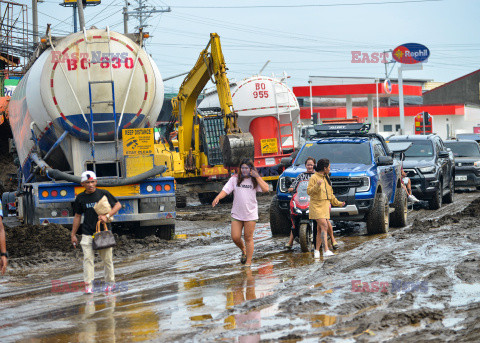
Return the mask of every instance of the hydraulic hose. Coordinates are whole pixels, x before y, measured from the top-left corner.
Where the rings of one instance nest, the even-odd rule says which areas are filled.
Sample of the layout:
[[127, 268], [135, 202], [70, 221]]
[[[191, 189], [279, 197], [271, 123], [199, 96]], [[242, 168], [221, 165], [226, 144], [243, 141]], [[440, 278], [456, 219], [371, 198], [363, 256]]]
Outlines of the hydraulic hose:
[[[163, 174], [166, 170], [166, 166], [163, 165], [159, 166], [155, 166], [150, 170], [138, 175], [123, 179], [101, 179], [97, 181], [97, 186], [107, 187], [108, 186], [118, 186], [134, 184], [142, 181], [152, 177], [159, 174]], [[47, 176], [51, 178], [56, 180], [60, 180], [72, 182], [80, 184], [81, 182], [81, 177], [65, 173], [57, 169], [53, 169], [43, 160], [39, 158], [37, 154], [32, 153], [30, 157], [31, 157], [35, 164], [43, 170]]]

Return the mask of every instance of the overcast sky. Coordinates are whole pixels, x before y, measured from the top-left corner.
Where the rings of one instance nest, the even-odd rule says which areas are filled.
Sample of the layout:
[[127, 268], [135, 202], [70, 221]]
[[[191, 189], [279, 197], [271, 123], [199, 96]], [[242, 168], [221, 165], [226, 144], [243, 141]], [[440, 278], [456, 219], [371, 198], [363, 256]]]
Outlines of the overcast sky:
[[[401, 44], [412, 42], [424, 44], [430, 49], [431, 56], [422, 71], [404, 72], [404, 77], [449, 81], [480, 68], [480, 47], [479, 30], [480, 0], [294, 0], [225, 0], [221, 1], [205, 0], [164, 1], [160, 0], [142, 0], [158, 9], [170, 6], [172, 12], [153, 15], [147, 22], [150, 26], [146, 29], [153, 37], [148, 40], [146, 50], [153, 56], [163, 77], [189, 71], [208, 41], [210, 32], [217, 32], [220, 36], [230, 79], [240, 80], [257, 73], [267, 60], [271, 61], [263, 73], [267, 75], [287, 73], [291, 77], [287, 83], [291, 86], [307, 85], [309, 75], [385, 77], [385, 68], [383, 63], [352, 63], [352, 51], [371, 53], [392, 49]], [[108, 25], [112, 30], [123, 32], [123, 21], [122, 10], [125, 0], [102, 0], [101, 5], [87, 8], [85, 12], [87, 27], [94, 25], [101, 29]], [[45, 0], [38, 5], [40, 31], [45, 33], [46, 23], [52, 23], [54, 35], [63, 35], [73, 31], [72, 9], [59, 6], [60, 0]], [[179, 78], [165, 82], [166, 92], [176, 92], [183, 78]], [[133, 31], [138, 22], [130, 17], [129, 30]], [[130, 0], [130, 11], [138, 6], [138, 0]], [[397, 78], [397, 64], [389, 76]], [[31, 0], [18, 1], [28, 4], [30, 13]]]

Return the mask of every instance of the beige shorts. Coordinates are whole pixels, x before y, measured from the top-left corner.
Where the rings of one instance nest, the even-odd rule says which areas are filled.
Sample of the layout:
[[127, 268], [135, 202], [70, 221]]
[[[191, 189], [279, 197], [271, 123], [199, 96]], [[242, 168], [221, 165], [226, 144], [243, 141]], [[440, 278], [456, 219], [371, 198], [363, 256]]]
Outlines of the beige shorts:
[[[232, 221], [245, 222], [247, 221], [245, 221], [239, 220], [235, 218], [231, 217]], [[258, 222], [258, 218], [257, 220], [251, 220], [254, 221], [256, 224]]]

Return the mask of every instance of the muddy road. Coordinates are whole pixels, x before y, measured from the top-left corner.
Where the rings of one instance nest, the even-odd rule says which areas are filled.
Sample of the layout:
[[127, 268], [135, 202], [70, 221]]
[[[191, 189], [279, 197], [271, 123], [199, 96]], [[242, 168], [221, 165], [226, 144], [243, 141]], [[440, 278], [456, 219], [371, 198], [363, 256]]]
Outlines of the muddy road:
[[[21, 238], [30, 248], [25, 252], [17, 245], [18, 256], [12, 256], [7, 276], [0, 277], [0, 301], [1, 305], [0, 338], [2, 342], [18, 341], [35, 342], [79, 342], [184, 341], [201, 342], [219, 341], [236, 342], [358, 341], [363, 342], [480, 341], [480, 270], [480, 225], [477, 216], [480, 211], [480, 193], [459, 193], [453, 204], [445, 205], [438, 211], [421, 210], [409, 212], [409, 226], [383, 235], [368, 236], [362, 225], [351, 226], [336, 231], [340, 247], [336, 255], [325, 260], [315, 261], [310, 253], [301, 253], [297, 244], [291, 252], [283, 249], [286, 238], [271, 236], [268, 221], [268, 209], [271, 195], [259, 197], [260, 218], [255, 235], [255, 254], [252, 268], [244, 268], [239, 262], [240, 253], [229, 238], [229, 204], [222, 204], [215, 208], [195, 204], [179, 211], [175, 239], [167, 242], [150, 236], [142, 240], [121, 236], [115, 254], [115, 270], [119, 291], [111, 294], [99, 292], [89, 296], [79, 292], [76, 283], [82, 280], [81, 250], [73, 251], [68, 244], [68, 231], [60, 227], [55, 228], [55, 238], [45, 244], [45, 233], [39, 228], [22, 228], [21, 234], [13, 235], [14, 221], [6, 217], [7, 239]], [[102, 281], [103, 269], [99, 261], [96, 270], [97, 280]]]

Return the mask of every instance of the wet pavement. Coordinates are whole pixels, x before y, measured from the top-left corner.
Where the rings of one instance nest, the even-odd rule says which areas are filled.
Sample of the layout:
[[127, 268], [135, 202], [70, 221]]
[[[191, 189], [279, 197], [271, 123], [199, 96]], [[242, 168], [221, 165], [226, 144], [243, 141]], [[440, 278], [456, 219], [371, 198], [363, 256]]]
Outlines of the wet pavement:
[[[0, 297], [3, 319], [0, 323], [0, 341], [53, 342], [211, 341], [242, 342], [273, 341], [295, 342], [326, 341], [386, 341], [410, 342], [433, 340], [479, 341], [480, 327], [476, 320], [480, 314], [480, 251], [477, 214], [480, 210], [479, 192], [457, 194], [454, 204], [445, 205], [438, 211], [420, 210], [409, 213], [409, 228], [392, 229], [388, 234], [367, 236], [364, 226], [358, 225], [336, 231], [340, 247], [336, 256], [315, 262], [311, 253], [301, 253], [297, 244], [292, 251], [283, 250], [286, 238], [271, 236], [268, 221], [269, 196], [259, 197], [260, 218], [255, 235], [255, 254], [252, 268], [245, 268], [239, 263], [240, 253], [229, 238], [229, 204], [224, 204], [212, 211], [211, 207], [195, 204], [179, 211], [175, 240], [168, 242], [147, 238], [145, 244], [127, 245], [115, 259], [115, 270], [119, 291], [108, 294], [99, 291], [92, 295], [83, 295], [74, 284], [82, 279], [81, 252], [74, 252], [45, 263], [28, 264], [20, 258], [14, 259], [8, 275], [0, 278]], [[101, 263], [97, 263], [96, 276], [100, 282], [103, 275]]]

